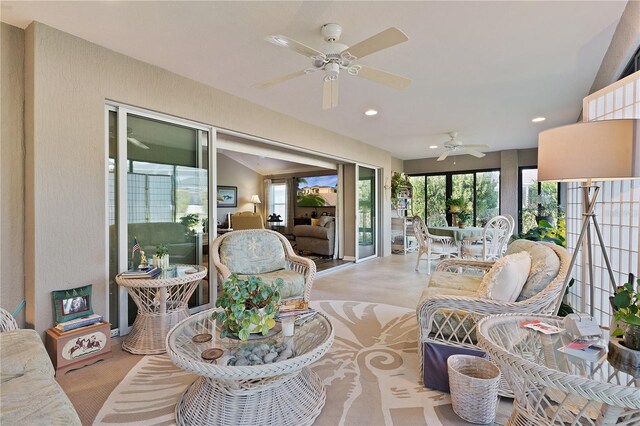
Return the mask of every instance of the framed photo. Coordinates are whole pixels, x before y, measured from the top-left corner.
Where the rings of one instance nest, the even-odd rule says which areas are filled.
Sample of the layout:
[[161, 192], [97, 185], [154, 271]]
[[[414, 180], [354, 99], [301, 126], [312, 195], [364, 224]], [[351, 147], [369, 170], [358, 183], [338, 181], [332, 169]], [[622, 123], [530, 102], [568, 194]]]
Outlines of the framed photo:
[[237, 207], [237, 187], [233, 186], [217, 186], [217, 207]]
[[65, 322], [73, 319], [88, 316], [93, 314], [91, 297], [92, 285], [90, 284], [85, 286], [73, 289], [54, 291], [52, 293], [54, 308], [57, 323]]

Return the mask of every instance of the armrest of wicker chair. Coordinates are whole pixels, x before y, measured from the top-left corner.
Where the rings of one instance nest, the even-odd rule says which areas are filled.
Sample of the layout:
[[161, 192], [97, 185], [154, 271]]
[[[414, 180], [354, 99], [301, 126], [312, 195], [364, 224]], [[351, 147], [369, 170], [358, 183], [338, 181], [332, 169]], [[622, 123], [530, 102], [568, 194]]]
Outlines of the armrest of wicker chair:
[[444, 259], [437, 264], [435, 271], [452, 272], [478, 275], [482, 275], [492, 268], [494, 261], [482, 261], [463, 259], [455, 259]]
[[4, 309], [0, 308], [0, 332], [12, 331], [18, 329], [18, 324], [10, 313]]

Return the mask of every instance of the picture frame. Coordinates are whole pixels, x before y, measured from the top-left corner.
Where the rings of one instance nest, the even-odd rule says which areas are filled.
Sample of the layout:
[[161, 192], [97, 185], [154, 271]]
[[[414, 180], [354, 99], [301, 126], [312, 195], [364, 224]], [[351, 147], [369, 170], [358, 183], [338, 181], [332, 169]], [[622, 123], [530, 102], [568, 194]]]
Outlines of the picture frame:
[[57, 290], [52, 292], [53, 305], [57, 323], [65, 322], [74, 319], [88, 316], [93, 314], [91, 292], [92, 294], [92, 284], [72, 289], [64, 290]]
[[217, 207], [237, 207], [237, 187], [233, 186], [217, 186]]

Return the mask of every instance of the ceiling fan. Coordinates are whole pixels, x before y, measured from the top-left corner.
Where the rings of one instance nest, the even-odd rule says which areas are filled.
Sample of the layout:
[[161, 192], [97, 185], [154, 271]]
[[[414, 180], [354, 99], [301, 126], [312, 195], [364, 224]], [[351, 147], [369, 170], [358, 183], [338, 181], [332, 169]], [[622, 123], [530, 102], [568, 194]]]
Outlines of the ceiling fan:
[[486, 144], [465, 144], [461, 141], [457, 139], [457, 132], [448, 132], [450, 140], [444, 143], [442, 147], [446, 149], [444, 153], [438, 157], [437, 161], [442, 161], [446, 159], [449, 155], [459, 155], [468, 154], [476, 157], [481, 158], [485, 156], [485, 154], [473, 148], [487, 148], [490, 146]]
[[[134, 137], [133, 136], [133, 132], [131, 127], [127, 128], [127, 141], [132, 144], [142, 149], [149, 149], [151, 148]], [[114, 133], [115, 132], [109, 131], [109, 136], [110, 138], [114, 138], [116, 137]]]
[[329, 23], [322, 26], [321, 33], [327, 43], [322, 52], [282, 35], [273, 35], [265, 38], [265, 40], [277, 46], [284, 47], [311, 59], [311, 67], [269, 80], [258, 85], [257, 88], [265, 88], [300, 76], [318, 71], [324, 71], [323, 96], [323, 109], [330, 109], [338, 106], [338, 79], [341, 69], [351, 75], [358, 76], [395, 89], [404, 89], [411, 83], [410, 79], [385, 71], [354, 63], [361, 58], [379, 51], [407, 41], [408, 37], [401, 31], [393, 27], [389, 28], [350, 47], [338, 42], [343, 28], [337, 23]]

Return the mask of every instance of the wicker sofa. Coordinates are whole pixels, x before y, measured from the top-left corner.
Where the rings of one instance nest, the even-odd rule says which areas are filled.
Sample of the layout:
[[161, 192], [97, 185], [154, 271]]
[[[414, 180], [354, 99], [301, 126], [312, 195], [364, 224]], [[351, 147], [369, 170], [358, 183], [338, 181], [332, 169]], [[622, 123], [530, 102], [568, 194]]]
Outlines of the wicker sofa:
[[0, 309], [0, 424], [5, 425], [81, 425], [80, 420], [72, 404], [62, 389], [55, 380], [55, 371], [39, 334], [35, 330], [25, 329], [19, 329], [15, 321], [7, 311]]
[[527, 251], [531, 258], [531, 267], [523, 288], [515, 302], [507, 302], [478, 297], [477, 290], [484, 274], [491, 269], [494, 261], [482, 261], [451, 259], [444, 260], [439, 263], [420, 299], [417, 309], [417, 314], [419, 325], [419, 346], [421, 377], [425, 374], [424, 368], [426, 344], [437, 344], [466, 349], [477, 350], [476, 328], [478, 321], [486, 316], [505, 313], [542, 314], [551, 314], [562, 297], [561, 291], [567, 274], [571, 256], [565, 249], [554, 244], [524, 240], [516, 240], [508, 246], [506, 255]]

